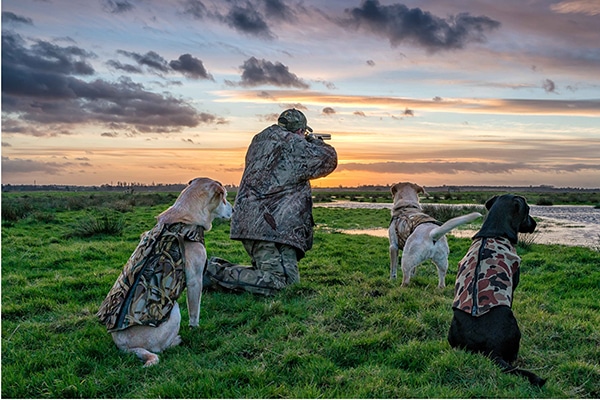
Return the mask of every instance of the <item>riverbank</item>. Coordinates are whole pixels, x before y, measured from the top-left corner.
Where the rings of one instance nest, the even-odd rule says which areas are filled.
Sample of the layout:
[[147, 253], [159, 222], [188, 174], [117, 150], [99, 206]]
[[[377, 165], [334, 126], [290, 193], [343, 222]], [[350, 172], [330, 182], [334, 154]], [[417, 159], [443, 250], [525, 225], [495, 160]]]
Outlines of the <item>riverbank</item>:
[[[531, 205], [531, 215], [539, 222], [535, 233], [531, 234], [529, 238], [533, 243], [544, 244], [558, 244], [572, 246], [582, 246], [594, 249], [600, 249], [600, 210], [590, 206], [572, 206], [568, 205], [548, 206]], [[343, 208], [384, 209], [391, 209], [392, 203], [376, 203], [341, 201], [329, 203], [316, 203], [314, 207]], [[382, 237], [388, 237], [387, 227], [377, 229], [360, 229], [344, 230], [343, 233], [356, 234], [367, 234]], [[456, 229], [451, 234], [457, 237], [471, 237], [477, 231], [468, 229]]]

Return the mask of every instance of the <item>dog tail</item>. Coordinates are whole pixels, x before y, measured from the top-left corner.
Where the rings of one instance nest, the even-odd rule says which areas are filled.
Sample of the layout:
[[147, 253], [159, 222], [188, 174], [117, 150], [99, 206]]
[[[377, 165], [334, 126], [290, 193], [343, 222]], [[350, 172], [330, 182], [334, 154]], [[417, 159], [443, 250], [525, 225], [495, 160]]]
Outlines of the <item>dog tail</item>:
[[483, 215], [477, 212], [473, 212], [465, 215], [453, 218], [447, 221], [442, 225], [432, 230], [429, 235], [431, 239], [435, 242], [452, 230], [457, 227], [463, 224], [471, 222], [479, 218]]
[[496, 364], [502, 368], [502, 372], [507, 373], [518, 375], [527, 378], [531, 384], [538, 387], [542, 387], [546, 383], [546, 379], [544, 379], [533, 373], [532, 372], [514, 367], [501, 358], [494, 358], [493, 360]]

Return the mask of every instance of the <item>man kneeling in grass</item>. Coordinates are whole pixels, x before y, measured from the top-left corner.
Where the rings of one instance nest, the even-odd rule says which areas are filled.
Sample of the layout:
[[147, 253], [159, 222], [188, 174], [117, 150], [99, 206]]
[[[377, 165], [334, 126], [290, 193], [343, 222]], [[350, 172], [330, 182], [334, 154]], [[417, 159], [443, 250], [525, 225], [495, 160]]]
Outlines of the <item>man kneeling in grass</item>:
[[217, 257], [211, 258], [206, 269], [208, 277], [219, 286], [235, 290], [244, 290], [255, 294], [272, 295], [288, 285], [299, 282], [298, 262], [312, 246], [313, 236], [312, 197], [310, 180], [329, 175], [337, 167], [337, 154], [334, 148], [306, 131], [312, 132], [303, 113], [295, 109], [288, 109], [281, 114], [277, 124], [268, 127], [254, 137], [246, 153], [246, 165], [234, 205], [230, 237], [235, 240], [241, 240], [246, 251], [252, 260], [252, 266], [235, 265]]

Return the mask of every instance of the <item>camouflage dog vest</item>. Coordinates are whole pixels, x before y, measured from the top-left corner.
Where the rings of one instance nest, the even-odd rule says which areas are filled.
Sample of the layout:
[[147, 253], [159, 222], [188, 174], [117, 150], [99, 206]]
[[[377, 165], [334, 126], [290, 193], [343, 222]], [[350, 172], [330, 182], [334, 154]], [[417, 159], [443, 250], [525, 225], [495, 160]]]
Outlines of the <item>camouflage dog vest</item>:
[[157, 224], [154, 228], [144, 234], [138, 246], [127, 262], [120, 275], [100, 307], [96, 315], [109, 331], [115, 331], [122, 330], [134, 325], [158, 326], [168, 318], [173, 306], [185, 287], [185, 255], [184, 240], [204, 243], [204, 227], [179, 223], [167, 225]]
[[477, 238], [459, 264], [455, 287], [455, 295], [452, 307], [463, 311], [477, 317], [484, 314], [494, 307], [502, 305], [511, 306], [513, 297], [513, 276], [519, 269], [521, 260], [511, 242], [505, 238]]
[[389, 224], [395, 224], [395, 230], [398, 242], [399, 249], [403, 250], [407, 240], [410, 235], [420, 224], [427, 223], [433, 223], [439, 226], [443, 224], [434, 218], [422, 212], [420, 208], [415, 206], [406, 206], [394, 210], [394, 214]]

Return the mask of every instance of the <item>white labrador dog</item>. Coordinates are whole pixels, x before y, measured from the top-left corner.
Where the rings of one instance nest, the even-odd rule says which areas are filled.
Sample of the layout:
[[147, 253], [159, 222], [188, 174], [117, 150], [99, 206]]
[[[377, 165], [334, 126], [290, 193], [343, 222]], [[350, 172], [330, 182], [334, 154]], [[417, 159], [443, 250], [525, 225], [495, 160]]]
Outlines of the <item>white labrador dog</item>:
[[388, 232], [390, 245], [389, 249], [390, 259], [390, 279], [397, 279], [398, 256], [399, 250], [402, 250], [401, 267], [403, 275], [402, 286], [407, 286], [415, 272], [418, 265], [429, 259], [437, 266], [439, 280], [438, 287], [445, 288], [445, 278], [448, 267], [448, 259], [449, 249], [445, 235], [458, 226], [472, 221], [482, 216], [481, 214], [476, 212], [453, 218], [442, 224], [423, 212], [419, 202], [418, 193], [428, 195], [422, 187], [416, 184], [407, 182], [401, 182], [391, 186], [391, 192], [394, 199], [391, 213], [392, 217]]
[[186, 286], [190, 327], [197, 327], [199, 323], [203, 275], [207, 257], [203, 232], [211, 230], [213, 218], [231, 218], [233, 206], [226, 200], [227, 191], [220, 183], [208, 178], [194, 178], [181, 193], [173, 205], [157, 217], [157, 223], [153, 229], [143, 234], [140, 242], [96, 314], [112, 335], [113, 341], [120, 350], [133, 353], [145, 362], [145, 367], [159, 363], [158, 353], [182, 342], [179, 333], [181, 316], [177, 300]]

